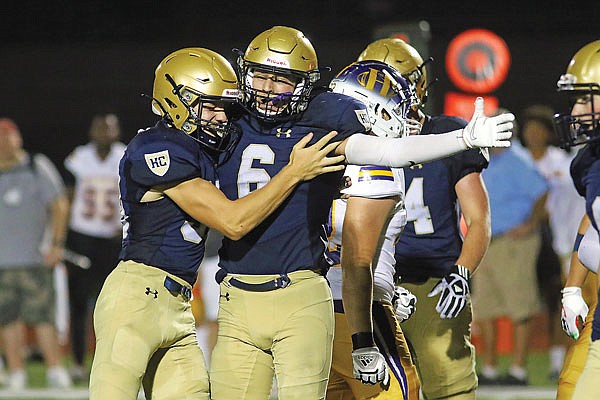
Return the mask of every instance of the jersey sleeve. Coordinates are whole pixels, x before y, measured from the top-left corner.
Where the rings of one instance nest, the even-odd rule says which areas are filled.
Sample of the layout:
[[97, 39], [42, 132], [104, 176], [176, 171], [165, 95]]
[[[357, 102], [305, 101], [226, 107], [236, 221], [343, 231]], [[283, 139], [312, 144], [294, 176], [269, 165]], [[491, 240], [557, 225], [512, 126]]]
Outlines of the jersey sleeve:
[[359, 101], [351, 97], [337, 93], [328, 92], [320, 94], [312, 99], [306, 112], [303, 117], [302, 124], [323, 128], [324, 134], [332, 130], [339, 132], [334, 141], [341, 141], [356, 133], [365, 133], [371, 131], [371, 125], [367, 110], [365, 105]]
[[402, 169], [376, 166], [368, 166], [348, 165], [343, 175], [350, 179], [350, 186], [342, 190], [341, 193], [351, 196], [371, 198], [380, 198], [403, 195], [404, 191], [404, 177]]
[[345, 99], [340, 100], [341, 107], [338, 122], [335, 128], [338, 132], [338, 134], [343, 140], [356, 133], [366, 133], [371, 131], [371, 124], [366, 106], [362, 103], [354, 99], [344, 95]]
[[475, 172], [479, 173], [488, 166], [488, 160], [485, 158], [480, 149], [470, 149], [460, 153], [461, 163], [461, 169], [458, 175], [457, 181], [461, 179], [465, 176], [471, 173]]
[[129, 159], [129, 173], [134, 182], [148, 187], [186, 181], [203, 175], [203, 169], [199, 157], [197, 146], [185, 146], [181, 141], [173, 140], [164, 140], [160, 141], [148, 142], [138, 147], [126, 157]]

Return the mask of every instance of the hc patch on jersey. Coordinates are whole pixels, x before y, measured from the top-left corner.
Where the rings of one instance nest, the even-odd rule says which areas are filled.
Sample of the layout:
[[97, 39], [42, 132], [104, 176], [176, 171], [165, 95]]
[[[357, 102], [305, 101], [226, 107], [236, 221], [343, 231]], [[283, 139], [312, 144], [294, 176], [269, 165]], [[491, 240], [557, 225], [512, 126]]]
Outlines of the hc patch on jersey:
[[377, 166], [365, 166], [361, 167], [358, 175], [358, 182], [368, 181], [381, 180], [393, 181], [394, 177], [392, 172], [390, 168], [388, 168]]
[[170, 166], [170, 159], [168, 150], [158, 152], [154, 153], [144, 154], [145, 159], [148, 166], [151, 171], [156, 175], [160, 176], [164, 176], [168, 170]]
[[363, 109], [358, 109], [360, 110], [354, 110], [354, 111], [357, 116], [358, 121], [364, 126], [366, 131], [370, 131], [371, 129], [371, 123], [368, 114], [367, 110]]

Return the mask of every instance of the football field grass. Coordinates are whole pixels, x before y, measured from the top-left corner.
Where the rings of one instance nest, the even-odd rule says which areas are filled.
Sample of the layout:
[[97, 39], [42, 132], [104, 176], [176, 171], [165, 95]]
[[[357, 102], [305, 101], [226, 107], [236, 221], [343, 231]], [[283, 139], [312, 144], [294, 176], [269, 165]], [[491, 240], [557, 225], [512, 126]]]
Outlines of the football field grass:
[[[548, 355], [543, 352], [530, 353], [528, 360], [528, 366], [530, 385], [526, 387], [510, 386], [481, 386], [478, 390], [477, 400], [554, 400], [556, 393], [556, 382], [551, 380], [548, 375]], [[71, 389], [49, 389], [45, 387], [45, 367], [40, 361], [28, 362], [27, 369], [30, 387], [25, 391], [19, 392], [12, 392], [0, 386], [0, 400], [63, 400], [67, 399], [82, 400], [88, 399], [87, 382], [76, 385]], [[500, 370], [504, 371], [508, 368], [509, 360], [505, 357], [500, 357]], [[274, 396], [271, 400], [277, 400]]]

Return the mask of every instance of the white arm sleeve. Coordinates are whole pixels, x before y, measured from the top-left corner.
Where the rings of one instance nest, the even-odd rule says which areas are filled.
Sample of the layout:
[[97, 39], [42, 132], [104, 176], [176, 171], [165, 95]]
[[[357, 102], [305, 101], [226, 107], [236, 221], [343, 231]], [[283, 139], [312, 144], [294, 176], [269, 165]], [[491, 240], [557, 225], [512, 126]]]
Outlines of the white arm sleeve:
[[598, 269], [598, 265], [600, 260], [600, 247], [599, 242], [598, 233], [592, 225], [590, 225], [585, 234], [579, 246], [578, 251], [578, 257], [582, 264], [592, 272], [597, 273]]
[[467, 146], [462, 138], [462, 129], [441, 134], [417, 135], [399, 138], [388, 138], [359, 134], [354, 134], [348, 138], [345, 148], [346, 161], [350, 164], [387, 166], [399, 168], [443, 158], [465, 150]]

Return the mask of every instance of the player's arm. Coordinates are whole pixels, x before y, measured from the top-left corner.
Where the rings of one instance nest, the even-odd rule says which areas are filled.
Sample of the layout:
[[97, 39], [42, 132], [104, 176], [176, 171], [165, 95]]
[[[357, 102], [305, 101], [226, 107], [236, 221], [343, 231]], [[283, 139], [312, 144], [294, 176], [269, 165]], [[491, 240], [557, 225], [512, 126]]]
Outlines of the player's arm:
[[379, 251], [391, 214], [397, 202], [397, 198], [389, 198], [373, 199], [354, 196], [348, 199], [342, 232], [342, 252], [341, 256], [342, 274], [342, 299], [350, 331], [352, 335], [354, 375], [364, 383], [374, 384], [380, 381], [387, 385], [388, 373], [386, 363], [375, 345], [373, 334], [372, 314], [371, 310], [373, 297], [373, 278], [374, 270], [373, 261], [377, 251]]
[[50, 209], [50, 230], [52, 239], [47, 251], [44, 255], [44, 263], [48, 266], [55, 266], [62, 258], [62, 253], [66, 236], [67, 226], [69, 215], [69, 201], [66, 194], [63, 193], [56, 196], [51, 202], [49, 207]]
[[460, 255], [455, 264], [451, 269], [430, 292], [427, 296], [432, 297], [439, 295], [436, 311], [440, 314], [440, 318], [453, 318], [459, 315], [467, 303], [468, 296], [470, 292], [470, 277], [481, 261], [488, 247], [491, 236], [491, 228], [488, 196], [479, 172], [473, 172], [460, 179], [454, 187], [468, 228], [463, 244]]
[[490, 242], [491, 236], [491, 222], [488, 196], [480, 172], [472, 172], [461, 179], [455, 184], [455, 189], [460, 206], [468, 229], [464, 239], [460, 255], [456, 262], [456, 264], [465, 266], [471, 274], [475, 271], [483, 258]]
[[340, 164], [344, 160], [343, 156], [326, 157], [339, 143], [328, 143], [336, 134], [330, 133], [322, 138], [313, 145], [306, 147], [313, 134], [308, 134], [295, 145], [291, 154], [289, 163], [263, 187], [254, 191], [248, 195], [235, 201], [230, 200], [210, 182], [199, 178], [192, 179], [161, 190], [194, 219], [213, 229], [217, 230], [232, 240], [238, 240], [260, 223], [277, 208], [301, 181], [309, 180], [323, 173], [343, 170], [344, 166]]
[[579, 245], [584, 235], [591, 223], [586, 213], [581, 220], [570, 261], [569, 273], [566, 280], [565, 287], [561, 290], [562, 296], [561, 324], [564, 332], [569, 336], [575, 340], [579, 337], [580, 329], [579, 321], [584, 321], [588, 312], [588, 307], [583, 298], [581, 289], [589, 271], [580, 260], [578, 256]]
[[510, 113], [501, 114], [493, 117], [484, 117], [483, 112], [483, 99], [479, 97], [475, 103], [475, 111], [472, 118], [465, 128], [437, 135], [416, 135], [399, 138], [385, 138], [373, 136], [356, 134], [344, 140], [336, 150], [336, 154], [344, 154], [349, 164], [368, 165], [366, 164], [394, 167], [405, 167], [416, 164], [443, 158], [470, 148], [509, 147], [512, 134], [514, 115]]

